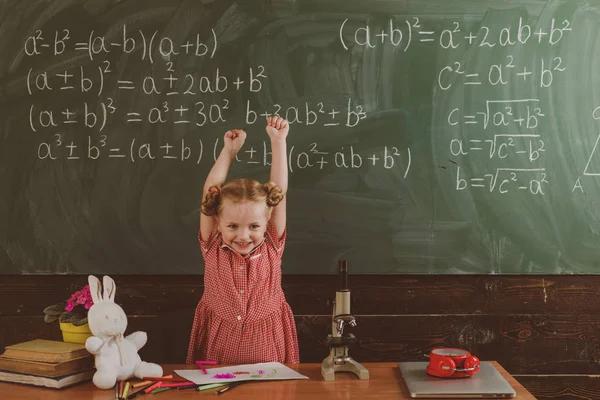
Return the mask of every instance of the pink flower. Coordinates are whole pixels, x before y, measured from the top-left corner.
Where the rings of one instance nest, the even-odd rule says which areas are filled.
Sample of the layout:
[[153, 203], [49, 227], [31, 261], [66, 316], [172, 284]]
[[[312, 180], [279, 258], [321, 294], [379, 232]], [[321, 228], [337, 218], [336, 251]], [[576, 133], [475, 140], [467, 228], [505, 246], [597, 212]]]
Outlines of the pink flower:
[[78, 305], [84, 305], [85, 309], [89, 310], [93, 304], [93, 300], [92, 299], [89, 285], [86, 285], [80, 290], [72, 294], [70, 298], [66, 301], [67, 303], [65, 310], [71, 312]]

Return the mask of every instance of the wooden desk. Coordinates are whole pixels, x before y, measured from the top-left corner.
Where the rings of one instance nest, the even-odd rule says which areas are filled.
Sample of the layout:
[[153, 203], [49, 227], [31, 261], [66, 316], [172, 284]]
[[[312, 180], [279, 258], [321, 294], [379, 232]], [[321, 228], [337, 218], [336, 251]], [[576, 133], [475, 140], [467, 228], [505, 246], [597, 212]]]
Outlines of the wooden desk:
[[[355, 376], [348, 373], [337, 373], [335, 382], [325, 382], [320, 375], [320, 364], [300, 364], [288, 365], [289, 367], [310, 378], [310, 380], [300, 380], [257, 382], [237, 387], [219, 397], [224, 400], [230, 399], [289, 399], [302, 400], [307, 399], [314, 400], [323, 398], [330, 399], [358, 399], [397, 400], [410, 399], [396, 363], [363, 363], [370, 373], [370, 380], [358, 380]], [[0, 396], [3, 400], [26, 399], [59, 400], [58, 399], [114, 400], [114, 390], [99, 390], [90, 381], [62, 390], [39, 388], [16, 384], [0, 383]], [[179, 391], [171, 390], [163, 393], [137, 396], [136, 400], [164, 400], [185, 398], [189, 399], [196, 398], [214, 399], [214, 392], [209, 393], [192, 390]], [[535, 398], [504, 369], [498, 363], [492, 362], [516, 391], [517, 395], [516, 399], [535, 400]], [[165, 375], [176, 369], [197, 369], [195, 365], [163, 365]]]

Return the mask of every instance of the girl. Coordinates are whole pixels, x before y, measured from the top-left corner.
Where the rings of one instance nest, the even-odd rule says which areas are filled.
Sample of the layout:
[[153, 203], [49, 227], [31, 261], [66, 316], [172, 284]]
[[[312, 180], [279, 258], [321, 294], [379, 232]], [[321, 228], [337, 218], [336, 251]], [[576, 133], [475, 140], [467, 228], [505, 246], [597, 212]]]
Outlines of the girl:
[[289, 123], [277, 115], [267, 118], [266, 130], [271, 142], [272, 158], [270, 182], [263, 184], [249, 179], [239, 179], [224, 183], [229, 169], [246, 138], [246, 132], [236, 129], [226, 132], [224, 138], [224, 147], [209, 174], [204, 185], [200, 219], [199, 241], [205, 263], [204, 293], [197, 307], [193, 324], [186, 363], [192, 363], [196, 360], [215, 360], [222, 364], [236, 364], [266, 362], [299, 363], [299, 355], [295, 323], [291, 309], [287, 303], [281, 287], [281, 260], [286, 237], [286, 194], [288, 182], [286, 138], [289, 130]]

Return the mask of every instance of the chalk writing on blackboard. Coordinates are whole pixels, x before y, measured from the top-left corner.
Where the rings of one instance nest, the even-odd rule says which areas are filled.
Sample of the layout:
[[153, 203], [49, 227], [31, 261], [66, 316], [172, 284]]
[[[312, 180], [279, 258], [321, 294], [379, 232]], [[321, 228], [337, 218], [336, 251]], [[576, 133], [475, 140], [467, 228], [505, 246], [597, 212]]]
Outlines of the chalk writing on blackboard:
[[[44, 142], [38, 146], [38, 158], [54, 160], [62, 156], [67, 160], [78, 160], [84, 158], [94, 160], [98, 159], [103, 152], [108, 152], [107, 158], [127, 158], [132, 162], [145, 159], [164, 159], [195, 162], [199, 164], [205, 155], [204, 145], [201, 138], [193, 146], [183, 138], [177, 143], [172, 142], [156, 146], [148, 142], [140, 142], [133, 138], [127, 147], [108, 147], [108, 137], [102, 134], [99, 139], [93, 139], [89, 135], [87, 146], [81, 147], [72, 140], [65, 143], [61, 134], [55, 134], [53, 142]], [[405, 167], [405, 176], [410, 169], [411, 159], [410, 149], [406, 149], [404, 154], [400, 154], [400, 149], [394, 146], [384, 146], [382, 154], [375, 153], [365, 154], [354, 150], [353, 146], [342, 146], [335, 151], [320, 151], [317, 143], [313, 142], [306, 148], [291, 147], [288, 154], [288, 166], [290, 170], [310, 168], [323, 169], [325, 165], [331, 164], [338, 168], [358, 169], [364, 166], [377, 166], [384, 169], [390, 169], [397, 165], [400, 156], [405, 157], [407, 161]], [[265, 166], [270, 165], [271, 152], [264, 141], [261, 149], [251, 146], [236, 157], [237, 162], [245, 164], [259, 164]], [[217, 160], [219, 139], [215, 139], [212, 149], [212, 161]]]
[[142, 61], [147, 59], [150, 63], [154, 62], [153, 54], [157, 51], [163, 59], [167, 59], [171, 56], [182, 54], [199, 57], [214, 57], [217, 50], [218, 43], [215, 31], [211, 28], [211, 35], [212, 43], [204, 41], [198, 33], [193, 41], [188, 40], [177, 46], [170, 37], [157, 37], [159, 31], [155, 31], [149, 35], [140, 30], [136, 32], [129, 32], [126, 25], [122, 25], [122, 36], [112, 41], [109, 37], [116, 36], [113, 31], [105, 35], [97, 35], [93, 30], [89, 32], [87, 41], [74, 43], [69, 29], [56, 30], [49, 36], [41, 30], [37, 30], [25, 40], [24, 47], [25, 54], [29, 56], [41, 55], [48, 52], [55, 56], [59, 55], [70, 49], [69, 45], [72, 45], [74, 50], [83, 52], [90, 60], [94, 60], [99, 54], [106, 55], [113, 52], [119, 51], [123, 54], [131, 54], [138, 49]]
[[[55, 91], [91, 94], [95, 99], [84, 101], [78, 110], [68, 107], [49, 109], [32, 102], [29, 108], [29, 126], [32, 132], [48, 129], [58, 130], [38, 145], [37, 155], [40, 160], [125, 159], [132, 161], [162, 159], [199, 162], [210, 153], [215, 160], [219, 143], [217, 138], [213, 144], [202, 138], [192, 140], [184, 138], [160, 143], [152, 143], [133, 137], [115, 144], [107, 131], [114, 122], [128, 125], [145, 124], [189, 124], [199, 127], [228, 121], [231, 100], [223, 98], [210, 102], [196, 100], [195, 96], [202, 94], [226, 93], [230, 89], [252, 93], [260, 92], [270, 75], [265, 66], [258, 64], [235, 76], [226, 76], [218, 67], [210, 74], [199, 76], [183, 68], [179, 70], [170, 57], [182, 55], [214, 58], [218, 46], [215, 31], [211, 30], [213, 39], [205, 42], [197, 35], [196, 40], [178, 44], [168, 37], [158, 37], [158, 30], [148, 35], [141, 31], [131, 33], [125, 24], [118, 41], [91, 31], [86, 42], [74, 40], [69, 29], [57, 30], [51, 35], [38, 30], [24, 42], [24, 51], [27, 56], [40, 56], [47, 52], [56, 57], [68, 50], [80, 52], [82, 60], [96, 61], [100, 64], [94, 67], [81, 65], [76, 71], [65, 70], [54, 72], [29, 68], [26, 79], [28, 95]], [[247, 99], [244, 115], [245, 124], [252, 125], [273, 114], [283, 115], [290, 123], [314, 127], [336, 127], [353, 128], [368, 116], [363, 107], [349, 97], [344, 105], [305, 101], [300, 104], [288, 105], [273, 104], [265, 109], [257, 109]], [[410, 149], [385, 145], [369, 153], [356, 151], [352, 145], [342, 146], [334, 151], [321, 151], [316, 143], [311, 143], [308, 149], [292, 145], [289, 150], [289, 169], [322, 168], [329, 164], [342, 168], [357, 169], [367, 165], [390, 169], [397, 165], [401, 151], [407, 154], [404, 170], [405, 178], [410, 168], [411, 158]], [[115, 62], [101, 58], [115, 52], [132, 55], [137, 49], [138, 56], [152, 64], [159, 62], [151, 55], [158, 53], [164, 63], [164, 70], [134, 79], [122, 79]], [[161, 102], [151, 107], [122, 110], [109, 92], [138, 91], [146, 96], [163, 96]], [[270, 153], [265, 142], [259, 149], [252, 146], [236, 159], [240, 163], [270, 165]], [[75, 124], [94, 131], [96, 135], [77, 135], [72, 137], [59, 131], [62, 127]], [[205, 147], [212, 148], [212, 152], [205, 151]]]
[[346, 36], [350, 37], [354, 45], [363, 46], [374, 48], [378, 45], [390, 44], [396, 47], [402, 47], [406, 52], [414, 41], [421, 43], [438, 43], [443, 49], [457, 49], [461, 44], [492, 48], [497, 45], [501, 47], [512, 46], [519, 44], [526, 44], [530, 40], [535, 41], [539, 44], [546, 43], [552, 45], [558, 44], [563, 38], [565, 33], [572, 30], [570, 21], [566, 19], [558, 21], [553, 17], [550, 22], [550, 26], [545, 30], [540, 26], [536, 32], [520, 18], [517, 27], [505, 27], [494, 33], [488, 26], [481, 25], [477, 32], [464, 32], [459, 22], [455, 21], [451, 23], [452, 27], [441, 30], [438, 34], [435, 30], [428, 29], [422, 24], [419, 17], [415, 16], [403, 23], [390, 19], [388, 27], [378, 30], [374, 29], [368, 24], [358, 27], [350, 28], [346, 26], [349, 20], [345, 19], [341, 24], [339, 30], [340, 41], [345, 49], [350, 49], [345, 40]]
[[531, 65], [528, 70], [527, 64], [522, 66], [515, 63], [515, 58], [511, 55], [506, 55], [506, 63], [502, 63], [491, 64], [487, 70], [482, 73], [465, 70], [463, 65], [460, 61], [456, 61], [451, 65], [447, 65], [440, 70], [437, 81], [438, 87], [442, 90], [448, 90], [452, 87], [453, 83], [449, 82], [448, 74], [457, 74], [463, 81], [463, 85], [481, 85], [484, 83], [492, 86], [501, 85], [506, 85], [511, 83], [511, 78], [518, 77], [514, 80], [525, 82], [535, 71], [538, 78], [539, 87], [546, 88], [551, 86], [556, 74], [566, 70], [562, 57], [558, 56], [545, 59], [540, 57], [537, 69]]
[[[212, 28], [207, 39], [199, 35], [180, 43], [155, 31], [147, 33], [122, 25], [118, 34], [114, 29], [102, 36], [91, 30], [84, 42], [73, 38], [68, 28], [48, 33], [38, 30], [24, 42], [24, 53], [32, 58], [47, 53], [57, 56], [68, 50], [79, 52], [83, 63], [77, 71], [40, 71], [31, 67], [27, 74], [27, 89], [30, 96], [43, 92], [68, 91], [94, 95], [97, 99], [84, 102], [77, 110], [67, 107], [52, 109], [32, 103], [29, 109], [29, 126], [32, 131], [55, 129], [54, 133], [38, 145], [37, 155], [40, 160], [126, 159], [132, 162], [160, 159], [199, 163], [206, 158], [216, 159], [220, 140], [179, 138], [156, 143], [134, 137], [115, 143], [106, 130], [115, 122], [132, 126], [137, 124], [166, 125], [188, 124], [199, 127], [227, 122], [231, 117], [230, 99], [226, 97], [197, 100], [198, 95], [218, 94], [223, 96], [240, 91], [259, 93], [270, 78], [270, 71], [262, 64], [251, 65], [231, 77], [218, 68], [201, 76], [171, 60], [175, 55], [212, 59], [218, 52], [218, 36]], [[483, 189], [502, 194], [514, 190], [544, 196], [550, 183], [545, 167], [535, 164], [543, 160], [547, 148], [543, 132], [539, 132], [540, 120], [546, 116], [539, 98], [486, 99], [478, 110], [469, 106], [452, 108], [447, 115], [447, 126], [476, 129], [482, 137], [450, 137], [448, 149], [451, 156], [457, 158], [485, 154], [491, 159], [515, 158], [515, 165], [498, 167], [478, 176], [462, 176], [460, 166], [456, 170], [456, 190]], [[339, 40], [345, 50], [355, 46], [373, 48], [379, 45], [391, 45], [407, 51], [413, 42], [438, 44], [441, 49], [452, 51], [464, 46], [488, 48], [532, 44], [554, 46], [560, 43], [572, 29], [569, 19], [550, 19], [547, 26], [534, 29], [520, 18], [518, 24], [494, 30], [482, 24], [475, 32], [455, 21], [446, 29], [430, 29], [416, 16], [401, 22], [390, 18], [387, 27], [373, 27], [346, 19], [339, 25]], [[448, 92], [458, 85], [462, 90], [517, 84], [532, 78], [541, 89], [548, 88], [568, 67], [561, 56], [541, 57], [533, 62], [523, 63], [511, 54], [506, 54], [504, 62], [491, 62], [482, 70], [474, 69], [460, 58], [438, 69], [436, 88]], [[290, 171], [330, 167], [356, 169], [370, 167], [389, 169], [400, 166], [406, 179], [412, 160], [411, 150], [383, 143], [380, 149], [356, 150], [352, 144], [322, 151], [317, 141], [307, 145], [290, 145], [287, 164]], [[252, 125], [272, 114], [282, 115], [293, 124], [323, 128], [354, 128], [368, 116], [365, 108], [348, 96], [344, 105], [315, 101], [302, 101], [297, 104], [274, 104], [260, 108], [245, 100], [244, 123]], [[162, 63], [165, 68], [153, 68], [153, 73], [129, 79], [121, 77], [114, 61], [103, 58], [118, 52], [128, 55], [135, 55], [151, 64]], [[162, 96], [158, 104], [121, 109], [112, 93], [116, 92], [136, 91], [148, 97]], [[261, 146], [254, 144], [238, 155], [236, 161], [243, 164], [270, 165], [270, 151], [264, 141]], [[77, 124], [96, 133], [74, 137], [60, 132], [60, 127]], [[600, 175], [588, 170], [589, 160], [582, 175]], [[98, 65], [90, 67], [90, 61], [96, 61]], [[595, 153], [598, 140], [589, 158]]]

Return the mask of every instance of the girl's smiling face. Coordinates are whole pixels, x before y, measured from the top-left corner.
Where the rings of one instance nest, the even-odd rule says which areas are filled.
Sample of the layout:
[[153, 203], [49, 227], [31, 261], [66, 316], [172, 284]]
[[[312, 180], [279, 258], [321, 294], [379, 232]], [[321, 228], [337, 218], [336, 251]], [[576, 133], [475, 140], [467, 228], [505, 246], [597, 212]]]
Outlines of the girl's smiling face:
[[222, 235], [223, 242], [235, 250], [241, 255], [247, 255], [264, 240], [265, 235], [270, 212], [265, 205], [255, 201], [245, 201], [235, 202], [225, 199], [223, 203], [221, 211], [218, 217], [218, 228]]

